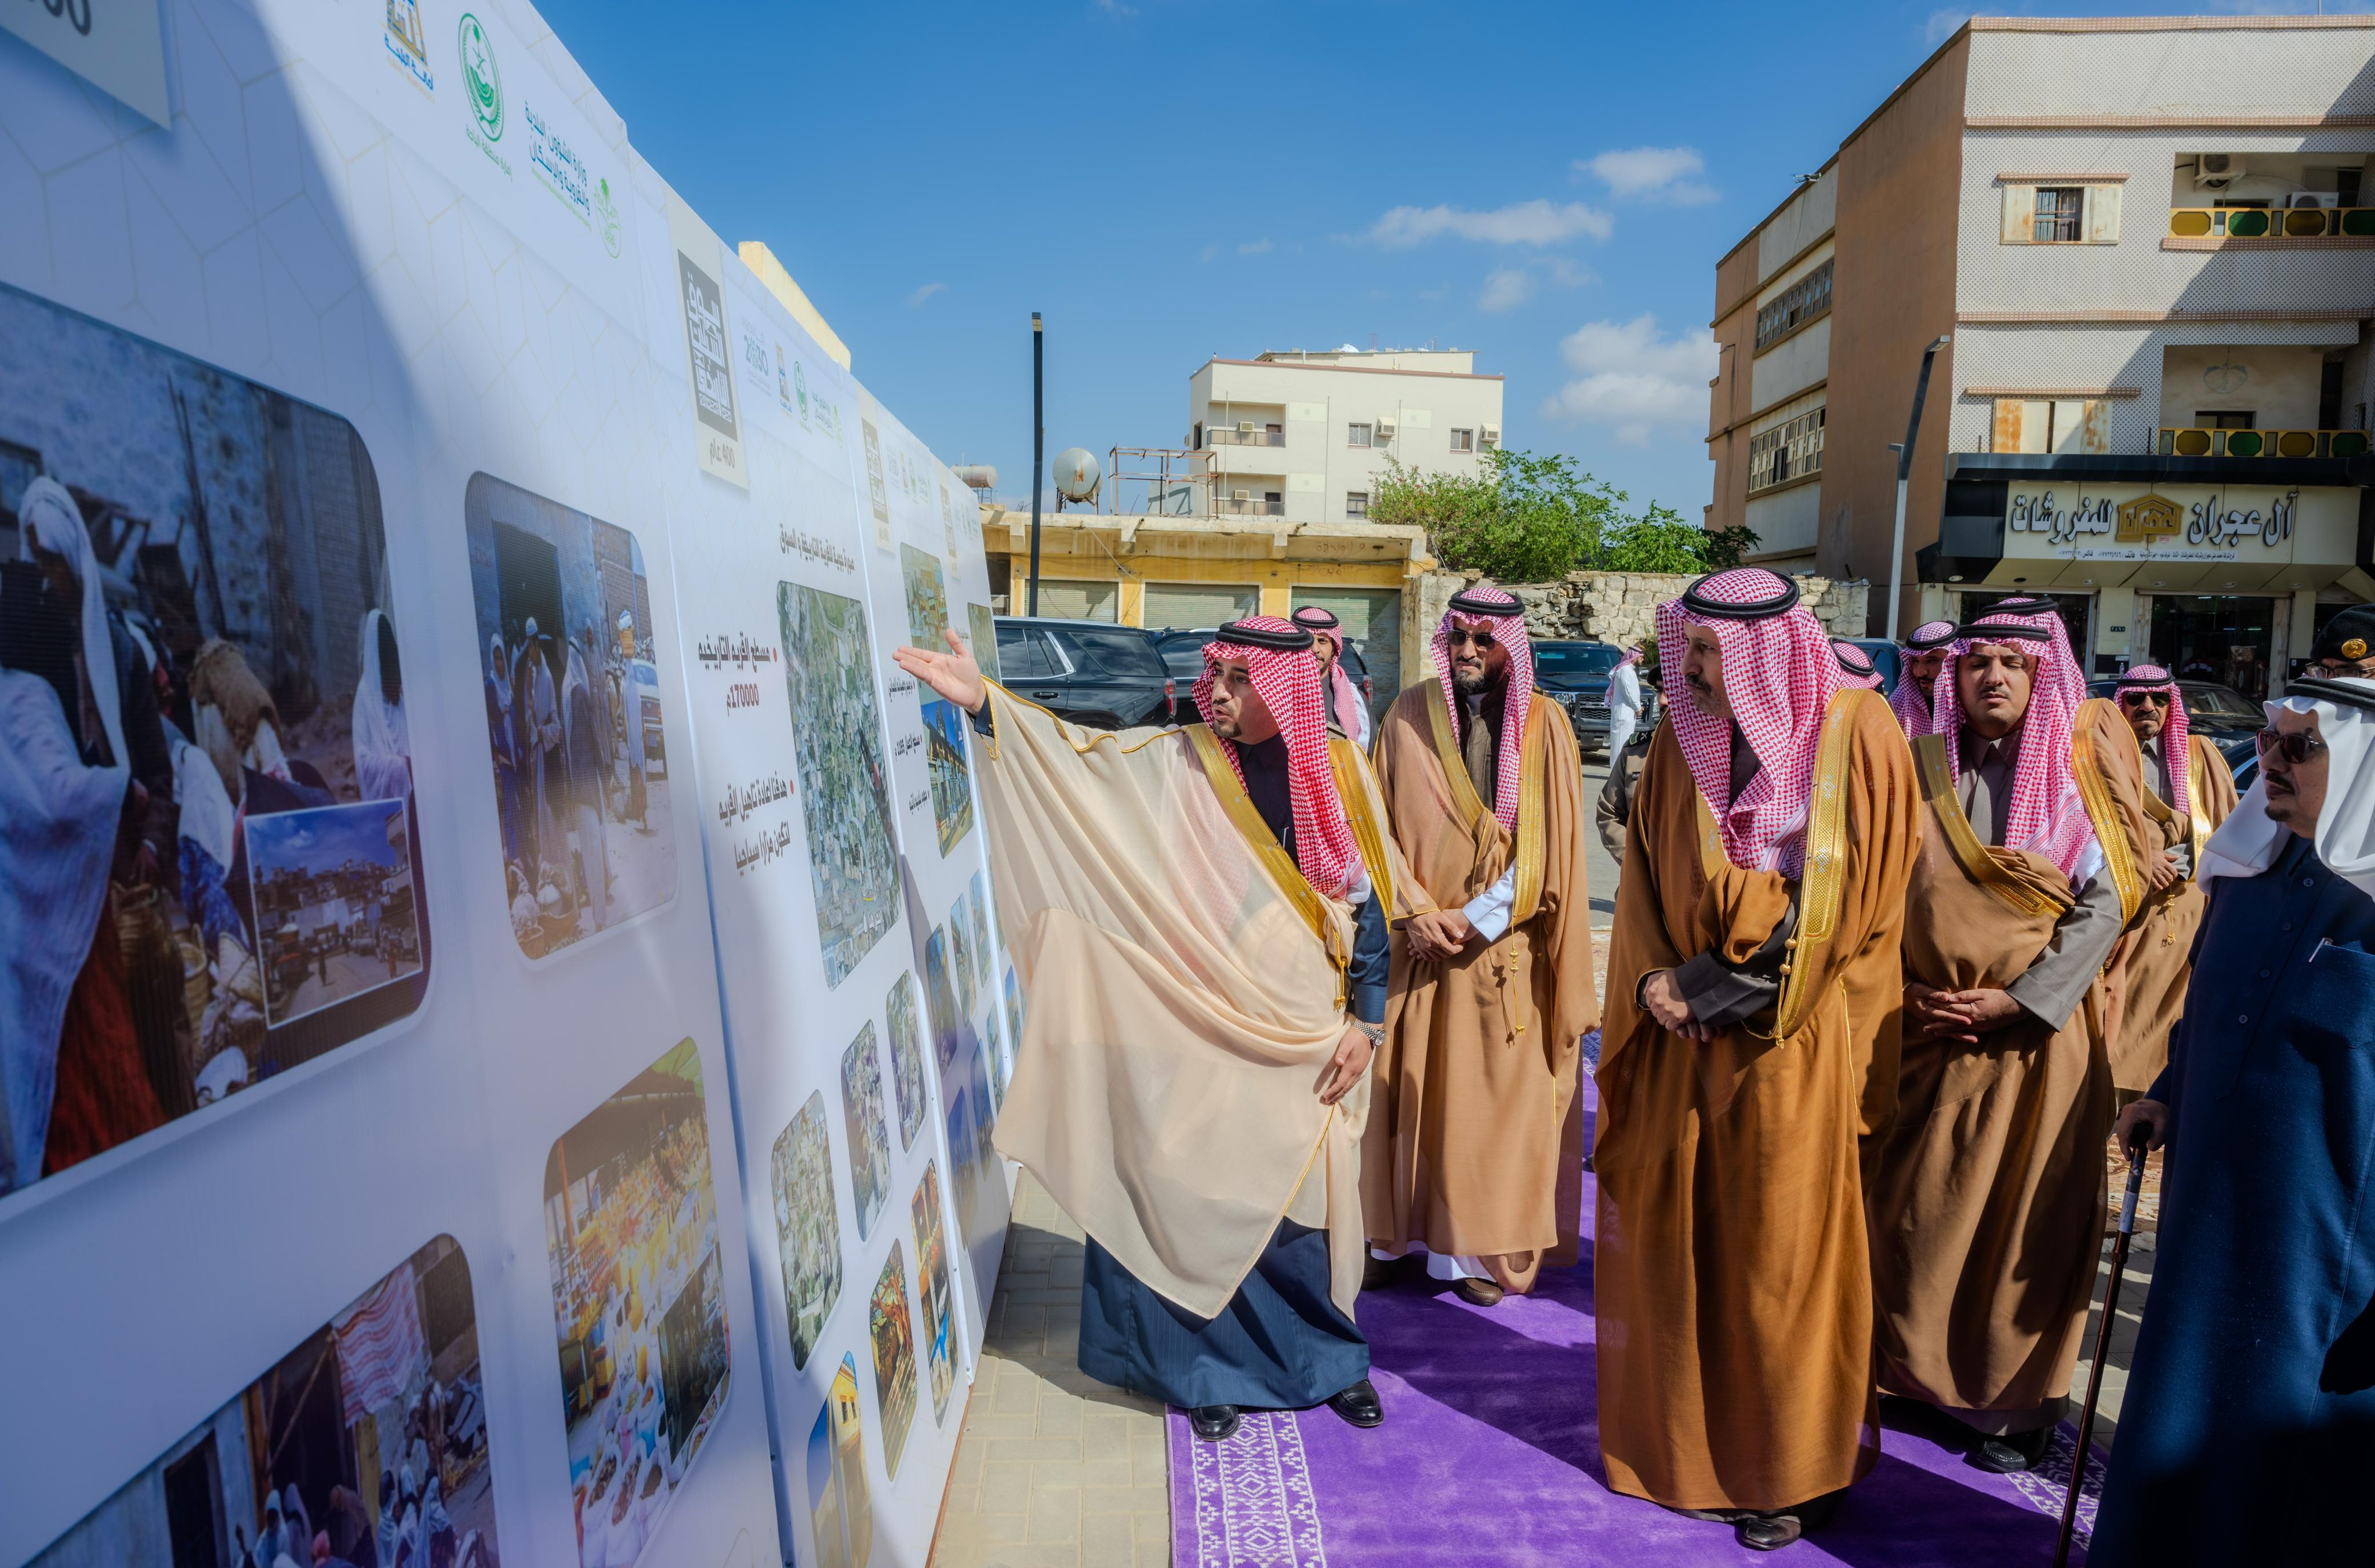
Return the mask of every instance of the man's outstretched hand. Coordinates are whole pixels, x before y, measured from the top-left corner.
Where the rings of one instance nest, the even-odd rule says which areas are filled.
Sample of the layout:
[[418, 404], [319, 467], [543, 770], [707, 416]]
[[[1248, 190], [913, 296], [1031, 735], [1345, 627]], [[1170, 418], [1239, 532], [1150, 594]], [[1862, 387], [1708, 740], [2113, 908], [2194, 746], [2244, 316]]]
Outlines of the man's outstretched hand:
[[911, 646], [899, 646], [892, 654], [895, 664], [941, 697], [971, 713], [978, 713], [987, 701], [987, 688], [977, 661], [950, 628], [942, 631], [951, 653], [936, 653]]

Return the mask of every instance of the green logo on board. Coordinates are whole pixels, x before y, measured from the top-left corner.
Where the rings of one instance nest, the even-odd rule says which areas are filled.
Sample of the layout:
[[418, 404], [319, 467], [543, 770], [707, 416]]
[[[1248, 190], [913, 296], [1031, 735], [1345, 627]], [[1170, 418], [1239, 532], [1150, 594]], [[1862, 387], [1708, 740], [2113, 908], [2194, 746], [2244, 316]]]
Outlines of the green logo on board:
[[490, 39], [475, 15], [465, 12], [458, 27], [458, 51], [469, 104], [482, 134], [490, 141], [499, 140], [503, 130], [504, 107], [501, 79]]

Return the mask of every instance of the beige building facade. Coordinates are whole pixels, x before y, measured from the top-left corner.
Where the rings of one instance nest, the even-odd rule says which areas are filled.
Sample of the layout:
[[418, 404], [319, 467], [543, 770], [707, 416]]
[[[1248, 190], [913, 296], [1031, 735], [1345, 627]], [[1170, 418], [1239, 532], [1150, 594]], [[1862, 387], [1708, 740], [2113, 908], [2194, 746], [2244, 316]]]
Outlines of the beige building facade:
[[[1882, 634], [1891, 571], [1905, 583], [1898, 636], [1920, 619], [1969, 614], [1994, 595], [2052, 592], [2098, 674], [2150, 659], [2260, 695], [2305, 655], [2317, 627], [2339, 607], [2375, 596], [2361, 516], [2369, 481], [2369, 328], [2375, 314], [2375, 17], [2086, 19], [1974, 18], [1880, 105], [1825, 166], [1719, 263], [1708, 448], [1718, 471], [1707, 523], [1755, 527], [1768, 565], [1873, 579], [1872, 631]], [[1889, 561], [1896, 464], [1924, 346], [1944, 334], [1911, 472], [1905, 560]]]

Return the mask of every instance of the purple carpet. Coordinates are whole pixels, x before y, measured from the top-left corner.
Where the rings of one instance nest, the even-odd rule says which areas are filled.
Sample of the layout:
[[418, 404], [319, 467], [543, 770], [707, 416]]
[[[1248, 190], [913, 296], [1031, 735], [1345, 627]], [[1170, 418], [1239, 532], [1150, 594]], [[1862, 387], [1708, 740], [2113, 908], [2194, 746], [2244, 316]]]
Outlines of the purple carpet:
[[[1481, 1310], [1423, 1280], [1363, 1296], [1357, 1317], [1373, 1343], [1374, 1379], [1388, 1418], [1379, 1430], [1357, 1432], [1328, 1410], [1249, 1414], [1238, 1434], [1222, 1445], [1194, 1442], [1180, 1413], [1169, 1415], [1175, 1568], [1385, 1568], [1404, 1564], [1715, 1564], [1776, 1560], [1737, 1548], [1727, 1526], [1687, 1519], [1606, 1489], [1598, 1444], [1589, 1244], [1581, 1267], [1543, 1273], [1536, 1294]], [[1876, 1470], [1850, 1490], [1830, 1526], [1786, 1550], [1782, 1562], [1879, 1568], [2005, 1568], [2050, 1564], [2064, 1489], [2074, 1436], [2065, 1425], [2040, 1470], [2015, 1478], [1990, 1475], [1925, 1437], [1887, 1430]], [[2101, 1477], [2098, 1455], [2081, 1499], [2079, 1540], [2084, 1545]], [[1586, 1226], [1596, 1197], [1586, 1178]]]

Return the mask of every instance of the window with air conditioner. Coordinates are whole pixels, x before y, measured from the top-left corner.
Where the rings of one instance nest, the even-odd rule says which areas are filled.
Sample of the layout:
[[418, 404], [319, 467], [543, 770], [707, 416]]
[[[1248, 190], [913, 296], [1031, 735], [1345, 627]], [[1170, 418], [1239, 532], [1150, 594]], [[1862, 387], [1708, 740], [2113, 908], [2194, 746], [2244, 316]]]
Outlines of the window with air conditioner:
[[1348, 425], [1348, 446], [1354, 448], [1370, 448], [1374, 445], [1373, 426], [1367, 423], [1353, 423]]
[[1449, 451], [1456, 454], [1473, 453], [1476, 449], [1474, 429], [1452, 428], [1449, 432]]
[[1376, 421], [1375, 428], [1377, 439], [1382, 442], [1392, 441], [1396, 436], [1398, 427], [1394, 421], [1380, 419]]
[[1481, 433], [1483, 444], [1487, 448], [1498, 448], [1501, 439], [1501, 431], [1497, 426], [1486, 425], [1482, 428]]
[[1363, 491], [1347, 491], [1345, 514], [1348, 519], [1354, 520], [1366, 519], [1369, 512], [1369, 493]]

